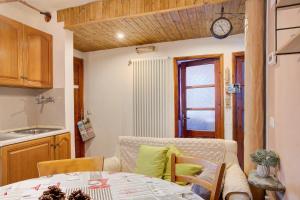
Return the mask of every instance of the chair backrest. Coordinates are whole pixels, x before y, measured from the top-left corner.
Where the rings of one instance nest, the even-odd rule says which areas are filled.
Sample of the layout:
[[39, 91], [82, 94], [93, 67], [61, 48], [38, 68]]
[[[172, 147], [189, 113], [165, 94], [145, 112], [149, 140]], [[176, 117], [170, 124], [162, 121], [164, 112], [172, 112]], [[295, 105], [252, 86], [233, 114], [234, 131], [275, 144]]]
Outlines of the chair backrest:
[[[220, 164], [216, 164], [206, 160], [200, 158], [188, 157], [178, 157], [174, 154], [172, 154], [171, 157], [171, 181], [174, 182], [178, 181], [180, 182], [184, 182], [193, 183], [199, 185], [203, 187], [211, 192], [210, 199], [211, 200], [218, 200], [221, 192], [221, 189], [222, 181], [225, 169], [225, 163]], [[207, 169], [214, 171], [215, 173], [214, 179], [211, 181], [206, 180], [199, 177], [198, 177], [179, 175], [176, 174], [176, 164], [180, 164], [178, 163], [183, 163], [196, 164], [200, 165]]]
[[103, 169], [103, 162], [104, 158], [102, 157], [88, 157], [86, 158], [66, 159], [61, 160], [57, 160], [40, 162], [37, 165], [39, 176], [47, 176], [55, 174], [66, 173], [76, 172], [85, 171], [102, 171]]

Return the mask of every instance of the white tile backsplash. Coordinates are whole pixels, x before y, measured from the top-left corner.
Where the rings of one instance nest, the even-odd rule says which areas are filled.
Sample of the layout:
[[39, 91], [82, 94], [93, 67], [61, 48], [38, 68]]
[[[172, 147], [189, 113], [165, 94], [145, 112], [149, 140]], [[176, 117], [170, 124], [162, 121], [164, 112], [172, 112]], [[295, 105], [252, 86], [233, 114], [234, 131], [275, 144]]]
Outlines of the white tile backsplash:
[[37, 107], [37, 124], [41, 126], [45, 125], [46, 126], [64, 126], [65, 118], [65, 104], [64, 93], [64, 89], [54, 89], [46, 91], [42, 94], [46, 97], [53, 96], [55, 101], [54, 103], [42, 104], [36, 105]]
[[[0, 87], [0, 130], [14, 129], [26, 127], [39, 126], [59, 126], [64, 127], [65, 123], [64, 94], [64, 88], [57, 88], [49, 90], [26, 89], [22, 88], [14, 88]], [[50, 96], [54, 96], [55, 100], [55, 103], [50, 103], [43, 105], [36, 104], [35, 97], [39, 95], [43, 95], [46, 97]]]

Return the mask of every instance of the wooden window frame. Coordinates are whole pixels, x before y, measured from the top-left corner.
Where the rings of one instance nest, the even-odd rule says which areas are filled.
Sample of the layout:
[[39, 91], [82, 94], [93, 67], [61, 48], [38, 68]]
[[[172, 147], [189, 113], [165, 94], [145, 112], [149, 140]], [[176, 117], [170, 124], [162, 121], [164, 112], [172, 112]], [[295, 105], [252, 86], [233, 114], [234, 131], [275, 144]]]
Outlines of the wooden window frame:
[[208, 55], [198, 55], [192, 56], [174, 57], [173, 59], [173, 63], [174, 93], [174, 118], [175, 124], [174, 122], [175, 127], [174, 128], [175, 132], [174, 135], [176, 138], [180, 137], [179, 132], [179, 114], [180, 106], [179, 87], [179, 76], [178, 71], [179, 65], [178, 67], [177, 62], [183, 60], [204, 59], [219, 59], [220, 63], [220, 93], [221, 102], [220, 111], [220, 131], [216, 133], [216, 138], [220, 139], [224, 139], [224, 66], [224, 55], [222, 54], [212, 54]]

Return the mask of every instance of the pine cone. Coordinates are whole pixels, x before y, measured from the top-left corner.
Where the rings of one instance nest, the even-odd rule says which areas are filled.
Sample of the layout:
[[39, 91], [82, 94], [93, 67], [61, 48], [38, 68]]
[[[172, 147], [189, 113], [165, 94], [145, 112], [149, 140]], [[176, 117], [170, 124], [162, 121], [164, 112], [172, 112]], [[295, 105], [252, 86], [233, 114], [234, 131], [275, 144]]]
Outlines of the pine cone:
[[44, 191], [42, 196], [38, 198], [40, 199], [38, 200], [65, 200], [65, 193], [61, 191], [61, 189], [59, 187], [55, 186], [50, 186], [49, 185], [48, 190]]
[[68, 200], [91, 200], [91, 197], [88, 195], [84, 193], [80, 190], [79, 190], [72, 192], [70, 196], [69, 195]]
[[39, 200], [52, 200], [54, 199], [50, 196], [52, 195], [47, 195], [43, 194], [40, 198], [39, 196]]

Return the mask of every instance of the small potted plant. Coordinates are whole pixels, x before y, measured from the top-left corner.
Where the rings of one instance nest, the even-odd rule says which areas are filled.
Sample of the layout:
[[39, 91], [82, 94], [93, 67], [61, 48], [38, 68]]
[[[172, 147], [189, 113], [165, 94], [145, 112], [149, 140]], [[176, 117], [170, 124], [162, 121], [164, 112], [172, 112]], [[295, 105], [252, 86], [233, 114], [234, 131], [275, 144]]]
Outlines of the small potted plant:
[[279, 157], [276, 153], [272, 151], [268, 151], [264, 149], [260, 149], [250, 155], [253, 162], [257, 164], [257, 168], [256, 170], [258, 175], [262, 177], [268, 177], [270, 173], [270, 167], [277, 167], [279, 164]]

